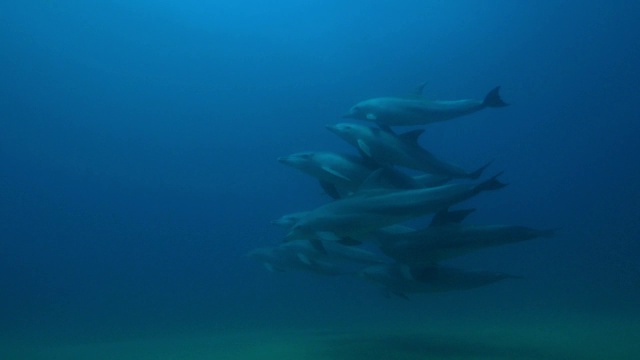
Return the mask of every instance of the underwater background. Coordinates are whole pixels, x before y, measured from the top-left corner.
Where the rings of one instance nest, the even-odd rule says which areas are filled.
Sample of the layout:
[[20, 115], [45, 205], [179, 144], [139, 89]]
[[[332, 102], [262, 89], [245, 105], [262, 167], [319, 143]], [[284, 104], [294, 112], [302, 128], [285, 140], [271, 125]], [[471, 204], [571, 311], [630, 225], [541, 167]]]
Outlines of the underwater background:
[[[0, 3], [0, 355], [1, 359], [287, 358], [298, 359], [477, 358], [640, 358], [640, 133], [640, 48], [637, 44], [639, 3], [635, 1], [234, 1], [85, 1], [25, 0]], [[355, 151], [325, 129], [357, 102], [372, 97], [404, 94], [426, 80], [425, 97], [436, 99], [481, 98], [497, 84], [508, 106], [429, 126], [419, 142], [435, 154], [470, 169], [492, 160], [485, 177], [504, 171], [505, 189], [476, 197], [460, 205], [479, 209], [467, 221], [476, 224], [510, 224], [559, 229], [559, 235], [478, 252], [449, 262], [462, 268], [500, 271], [525, 277], [469, 291], [411, 296], [410, 300], [383, 297], [376, 286], [351, 277], [325, 277], [304, 273], [271, 273], [245, 256], [253, 248], [279, 244], [284, 233], [269, 222], [287, 213], [314, 208], [330, 200], [313, 179], [277, 163], [277, 157], [308, 150]]]

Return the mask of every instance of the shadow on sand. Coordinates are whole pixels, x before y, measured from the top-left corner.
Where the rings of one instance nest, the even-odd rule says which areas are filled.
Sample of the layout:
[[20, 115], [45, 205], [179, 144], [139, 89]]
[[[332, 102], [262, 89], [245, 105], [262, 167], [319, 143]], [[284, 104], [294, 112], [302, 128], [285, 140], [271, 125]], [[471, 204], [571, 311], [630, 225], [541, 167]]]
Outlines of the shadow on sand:
[[366, 359], [370, 360], [397, 359], [545, 359], [566, 358], [560, 354], [551, 354], [539, 348], [532, 348], [515, 344], [490, 344], [479, 340], [474, 342], [467, 339], [434, 335], [374, 335], [368, 336], [355, 335], [327, 339], [324, 357], [340, 360], [355, 360]]

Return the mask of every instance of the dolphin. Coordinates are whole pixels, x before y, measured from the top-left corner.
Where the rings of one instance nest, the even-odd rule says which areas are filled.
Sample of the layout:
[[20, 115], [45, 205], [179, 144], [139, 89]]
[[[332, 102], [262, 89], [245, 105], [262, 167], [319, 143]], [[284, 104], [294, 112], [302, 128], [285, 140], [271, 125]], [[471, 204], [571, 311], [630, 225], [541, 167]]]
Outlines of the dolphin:
[[369, 157], [381, 164], [388, 165], [397, 165], [431, 174], [456, 178], [469, 178], [474, 179], [479, 178], [489, 163], [472, 172], [468, 172], [457, 166], [438, 159], [418, 144], [418, 138], [425, 130], [415, 130], [399, 135], [394, 133], [389, 130], [357, 124], [343, 123], [327, 126], [327, 129], [334, 133], [358, 149], [364, 157]]
[[[497, 180], [498, 175], [478, 184], [450, 184], [432, 188], [408, 190], [384, 191], [361, 191], [349, 197], [328, 203], [308, 212], [296, 222], [283, 240], [290, 241], [302, 239], [315, 240], [330, 240], [351, 243], [357, 237], [383, 227], [403, 222], [421, 216], [434, 213], [470, 198], [482, 192], [500, 189], [506, 185]], [[376, 175], [380, 170], [371, 175]]]
[[383, 253], [401, 263], [414, 266], [430, 265], [485, 248], [525, 241], [541, 237], [553, 237], [556, 231], [547, 229], [542, 230], [521, 226], [497, 225], [465, 225], [458, 223], [474, 209], [450, 212], [446, 210], [439, 212], [434, 218], [431, 225], [424, 229], [409, 232], [387, 231], [381, 229], [376, 232], [374, 241]]
[[402, 97], [382, 97], [369, 99], [358, 103], [350, 109], [350, 111], [342, 117], [371, 121], [383, 126], [412, 126], [444, 121], [474, 113], [489, 107], [497, 108], [509, 105], [500, 98], [498, 86], [489, 91], [483, 100], [468, 99], [447, 101], [443, 100], [428, 100], [420, 95], [425, 84], [422, 84], [412, 96]]
[[272, 272], [297, 271], [305, 271], [323, 275], [331, 275], [329, 276], [352, 274], [352, 272], [346, 271], [337, 265], [326, 261], [318, 261], [309, 259], [305, 253], [292, 251], [289, 249], [275, 246], [277, 247], [263, 247], [254, 249], [247, 254], [248, 257], [263, 264], [265, 268]]
[[324, 251], [320, 251], [313, 246], [309, 241], [301, 240], [286, 243], [282, 243], [276, 246], [258, 248], [251, 251], [248, 255], [250, 258], [263, 263], [268, 270], [273, 271], [299, 270], [312, 272], [327, 275], [335, 275], [354, 274], [355, 272], [349, 268], [340, 265], [352, 265], [356, 264], [365, 265], [381, 264], [386, 262], [386, 259], [363, 249], [356, 248], [343, 245], [333, 242], [327, 242], [323, 243]]
[[[377, 163], [367, 162], [362, 157], [330, 152], [321, 152], [307, 151], [278, 158], [279, 162], [299, 170], [318, 179], [322, 187], [328, 195], [335, 199], [343, 197], [356, 192], [373, 171], [380, 167]], [[446, 183], [450, 177], [430, 175], [426, 177], [411, 177], [389, 167], [385, 167], [381, 177], [382, 182], [373, 186], [384, 188], [413, 189], [429, 186], [437, 186]]]
[[420, 268], [415, 268], [402, 264], [395, 263], [371, 266], [362, 270], [358, 275], [366, 280], [383, 285], [387, 294], [393, 294], [408, 300], [407, 294], [416, 293], [430, 293], [467, 290], [489, 285], [506, 279], [519, 277], [498, 272], [478, 271], [465, 271], [449, 267], [435, 266]]

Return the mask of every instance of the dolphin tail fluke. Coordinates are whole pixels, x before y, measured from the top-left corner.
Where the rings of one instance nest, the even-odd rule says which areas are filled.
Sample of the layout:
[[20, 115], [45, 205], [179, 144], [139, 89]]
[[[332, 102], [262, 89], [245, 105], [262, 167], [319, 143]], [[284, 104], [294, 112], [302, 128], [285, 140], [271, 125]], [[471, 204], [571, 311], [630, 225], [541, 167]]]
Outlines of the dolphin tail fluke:
[[506, 184], [501, 182], [497, 179], [501, 174], [502, 176], [502, 172], [501, 172], [489, 179], [477, 185], [476, 184], [475, 191], [478, 193], [486, 191], [491, 191], [501, 189], [508, 185]]
[[490, 161], [482, 166], [476, 170], [468, 174], [468, 178], [473, 179], [477, 179], [483, 174], [484, 170], [491, 165], [492, 161]]
[[321, 188], [323, 189], [325, 193], [333, 199], [338, 199], [342, 198], [340, 193], [334, 184], [324, 181], [321, 180], [320, 183]]
[[495, 88], [488, 92], [484, 99], [483, 104], [486, 107], [504, 107], [508, 105], [508, 104], [504, 102], [501, 98], [499, 94], [500, 86], [495, 87]]

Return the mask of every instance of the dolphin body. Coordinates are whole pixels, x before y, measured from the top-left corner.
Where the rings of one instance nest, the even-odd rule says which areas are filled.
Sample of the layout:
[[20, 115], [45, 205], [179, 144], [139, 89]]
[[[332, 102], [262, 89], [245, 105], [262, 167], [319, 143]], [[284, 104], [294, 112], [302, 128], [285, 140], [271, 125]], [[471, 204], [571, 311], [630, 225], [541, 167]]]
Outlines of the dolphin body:
[[358, 237], [377, 229], [395, 224], [421, 216], [437, 212], [452, 205], [470, 198], [482, 192], [500, 189], [506, 185], [497, 180], [499, 174], [490, 179], [478, 184], [450, 184], [432, 188], [409, 190], [387, 191], [381, 190], [361, 191], [349, 197], [331, 202], [310, 211], [303, 216], [294, 224], [289, 233], [285, 236], [284, 241], [307, 239], [312, 241], [323, 240], [339, 241], [348, 244]]
[[248, 257], [263, 264], [267, 270], [274, 272], [295, 271], [305, 271], [323, 275], [328, 275], [330, 276], [352, 274], [346, 271], [337, 265], [329, 262], [316, 260], [312, 261], [308, 258], [306, 254], [293, 251], [289, 249], [280, 247], [262, 247], [253, 250], [247, 254]]
[[368, 251], [331, 242], [327, 242], [323, 243], [324, 251], [320, 251], [313, 246], [309, 241], [301, 240], [284, 243], [277, 246], [257, 248], [249, 252], [248, 256], [253, 259], [263, 263], [268, 270], [273, 271], [285, 271], [289, 270], [300, 271], [306, 271], [326, 275], [338, 275], [353, 274], [354, 270], [341, 265], [350, 264], [371, 265], [385, 263], [386, 259], [379, 256]]
[[[359, 190], [365, 181], [379, 166], [375, 164], [368, 163], [361, 157], [330, 152], [301, 152], [278, 158], [279, 162], [299, 170], [318, 179], [322, 187], [328, 195], [335, 199], [349, 195]], [[451, 178], [444, 176], [437, 176], [431, 175], [416, 177], [411, 177], [387, 166], [380, 176], [380, 183], [369, 186], [383, 188], [412, 189], [437, 186], [445, 183]]]
[[381, 164], [390, 166], [397, 165], [435, 175], [457, 178], [468, 178], [475, 179], [481, 176], [488, 164], [470, 173], [457, 166], [438, 159], [418, 144], [418, 138], [425, 130], [415, 130], [399, 135], [394, 133], [389, 130], [357, 124], [343, 123], [329, 126], [326, 128], [360, 150], [363, 156], [368, 157]]
[[499, 86], [489, 91], [483, 100], [470, 99], [449, 101], [441, 100], [428, 100], [420, 95], [424, 86], [424, 83], [409, 97], [383, 97], [366, 100], [358, 103], [350, 109], [350, 111], [342, 117], [371, 121], [383, 126], [412, 126], [444, 121], [474, 113], [489, 107], [503, 107], [508, 105], [499, 96]]
[[358, 275], [367, 280], [383, 285], [386, 293], [396, 295], [408, 300], [407, 294], [416, 293], [430, 293], [468, 290], [492, 284], [506, 279], [519, 277], [498, 272], [478, 271], [465, 271], [449, 267], [435, 266], [420, 268], [413, 268], [403, 264], [397, 263], [371, 266], [362, 270]]
[[449, 212], [445, 210], [436, 215], [431, 225], [424, 229], [412, 231], [398, 231], [398, 229], [381, 229], [375, 232], [375, 242], [383, 253], [401, 263], [413, 266], [427, 266], [485, 248], [525, 241], [541, 237], [549, 237], [554, 236], [555, 230], [542, 230], [521, 226], [495, 225], [463, 225], [459, 223], [474, 209]]

